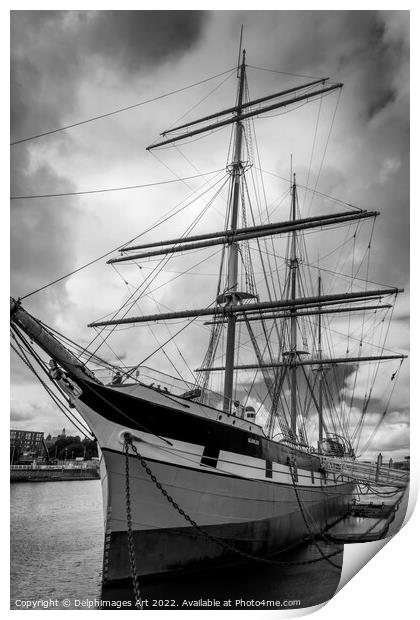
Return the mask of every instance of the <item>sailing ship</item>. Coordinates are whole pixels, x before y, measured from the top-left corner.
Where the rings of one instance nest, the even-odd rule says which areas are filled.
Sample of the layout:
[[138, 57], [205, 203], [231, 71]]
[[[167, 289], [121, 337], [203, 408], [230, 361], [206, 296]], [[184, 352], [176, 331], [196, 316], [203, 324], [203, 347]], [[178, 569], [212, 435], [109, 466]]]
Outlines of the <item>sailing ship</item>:
[[[316, 100], [343, 86], [322, 78], [252, 100], [247, 96], [245, 50], [237, 66], [236, 105], [168, 130], [149, 150], [177, 143], [230, 125], [232, 130], [232, 157], [227, 169], [229, 186], [226, 221], [224, 230], [122, 247], [119, 254], [108, 261], [113, 266], [163, 257], [167, 259], [198, 249], [220, 245], [222, 255], [216, 297], [212, 306], [136, 316], [126, 316], [133, 304], [124, 306], [124, 315], [91, 323], [96, 328], [202, 319], [210, 330], [209, 346], [192, 382], [140, 365], [128, 367], [105, 361], [26, 312], [20, 300], [11, 299], [11, 322], [15, 348], [27, 362], [30, 351], [45, 371], [46, 363], [33, 343], [49, 356], [49, 379], [85, 421], [100, 446], [105, 535], [103, 579], [107, 583], [129, 578], [134, 570], [139, 577], [271, 556], [325, 530], [347, 512], [356, 483], [361, 477], [401, 486], [402, 475], [358, 463], [356, 449], [367, 406], [352, 433], [343, 420], [355, 414], [352, 409], [337, 411], [337, 399], [348, 376], [354, 376], [362, 362], [378, 365], [386, 360], [401, 362], [405, 356], [382, 349], [376, 355], [356, 354], [326, 355], [327, 319], [343, 313], [347, 316], [387, 313], [401, 288], [380, 286], [345, 289], [337, 293], [325, 292], [321, 272], [310, 280], [311, 294], [304, 291], [305, 234], [375, 219], [379, 212], [354, 208], [304, 217], [300, 215], [297, 178], [292, 174], [290, 186], [290, 217], [284, 221], [250, 221], [246, 208], [247, 196], [246, 176], [251, 168], [247, 133], [251, 119], [298, 103]], [[287, 240], [284, 276], [263, 248], [268, 238], [275, 253], [274, 240]], [[255, 242], [269, 299], [259, 298], [251, 257], [250, 241]], [[245, 326], [254, 358], [240, 364], [238, 343], [241, 327]], [[222, 390], [211, 389], [213, 377], [224, 377]], [[250, 396], [257, 383], [261, 393], [259, 403]], [[315, 422], [317, 433], [309, 437], [308, 425]], [[99, 366], [111, 376], [102, 380]], [[352, 368], [352, 374], [340, 372], [343, 367]]]

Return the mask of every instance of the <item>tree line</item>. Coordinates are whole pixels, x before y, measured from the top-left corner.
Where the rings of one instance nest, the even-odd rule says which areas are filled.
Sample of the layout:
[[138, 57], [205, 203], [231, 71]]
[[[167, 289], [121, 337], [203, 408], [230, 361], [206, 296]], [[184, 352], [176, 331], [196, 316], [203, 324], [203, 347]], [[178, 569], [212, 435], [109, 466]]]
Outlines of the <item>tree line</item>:
[[97, 443], [96, 440], [85, 438], [82, 441], [79, 435], [74, 436], [59, 436], [53, 445], [48, 446], [48, 454], [50, 459], [57, 458], [58, 460], [73, 459], [77, 457], [83, 457], [85, 460], [89, 460], [93, 457], [98, 457]]

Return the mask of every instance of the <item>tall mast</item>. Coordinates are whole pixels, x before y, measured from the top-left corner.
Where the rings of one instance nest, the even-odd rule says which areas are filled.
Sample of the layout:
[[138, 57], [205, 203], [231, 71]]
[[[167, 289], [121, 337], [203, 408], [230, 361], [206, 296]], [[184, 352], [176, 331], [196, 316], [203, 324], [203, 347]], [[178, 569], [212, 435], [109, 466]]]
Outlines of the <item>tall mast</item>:
[[[296, 364], [297, 348], [297, 324], [296, 307], [292, 306], [290, 309], [290, 353], [291, 389], [291, 407], [290, 411], [292, 436], [296, 437], [297, 403], [297, 368]], [[290, 261], [291, 277], [291, 299], [293, 302], [296, 298], [296, 285], [298, 261], [297, 258], [297, 233], [295, 229], [292, 233], [292, 237]], [[296, 221], [296, 176], [294, 172], [293, 176], [292, 195], [292, 221]]]
[[[319, 422], [318, 445], [320, 451], [321, 447], [323, 438], [323, 396], [322, 392], [323, 386], [323, 369], [321, 362], [318, 370], [319, 370], [319, 385], [318, 408]], [[319, 314], [318, 321], [318, 352], [320, 363], [322, 359], [322, 316], [323, 315]], [[318, 279], [318, 294], [321, 298], [321, 276], [319, 272]]]
[[[237, 119], [235, 125], [235, 145], [234, 158], [231, 166], [232, 170], [231, 215], [231, 230], [236, 232], [238, 221], [238, 212], [242, 166], [241, 156], [242, 154], [242, 145], [243, 127], [240, 117], [242, 111], [245, 76], [245, 50], [243, 50], [242, 61], [239, 76], [239, 85], [237, 105]], [[229, 412], [233, 391], [235, 341], [236, 319], [235, 313], [228, 316], [227, 330], [226, 357], [224, 387], [224, 410]], [[227, 305], [234, 306], [239, 302], [237, 294], [238, 282], [238, 242], [234, 241], [229, 244], [228, 259], [228, 282], [225, 297]]]

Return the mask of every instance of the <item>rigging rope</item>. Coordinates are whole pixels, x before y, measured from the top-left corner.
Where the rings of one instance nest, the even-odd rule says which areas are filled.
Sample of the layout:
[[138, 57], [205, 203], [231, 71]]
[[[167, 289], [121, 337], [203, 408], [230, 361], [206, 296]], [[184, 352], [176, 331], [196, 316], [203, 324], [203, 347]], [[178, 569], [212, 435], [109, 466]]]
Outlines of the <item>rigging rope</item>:
[[[373, 440], [379, 428], [388, 412], [389, 407], [397, 381], [395, 379], [399, 377], [401, 367], [404, 360], [401, 360], [399, 366], [391, 378], [391, 381], [393, 381], [393, 385], [389, 396], [384, 410], [380, 417], [377, 424], [371, 433], [371, 434], [360, 452], [364, 454]], [[360, 436], [359, 439], [360, 442]]]
[[281, 71], [268, 68], [266, 68], [250, 65], [247, 64], [246, 66], [251, 69], [264, 71], [278, 74], [290, 76], [295, 77], [299, 77], [311, 79], [323, 79], [318, 76], [313, 76], [304, 74], [300, 74], [288, 72]]
[[173, 127], [176, 125], [195, 109], [211, 96], [214, 92], [218, 90], [225, 82], [231, 78], [234, 73], [235, 73], [236, 69], [234, 68], [221, 82], [214, 87], [211, 91], [175, 120], [171, 125], [165, 132], [166, 133]]
[[[310, 178], [313, 158], [315, 147], [318, 130], [321, 111], [323, 98], [322, 97], [319, 99], [319, 103], [316, 122], [311, 151], [308, 169], [306, 181], [306, 187], [308, 187]], [[307, 189], [305, 189], [305, 193], [303, 203], [303, 211], [305, 206], [307, 195]]]
[[11, 146], [37, 139], [45, 136], [53, 134], [72, 128], [115, 115], [153, 102], [192, 88], [199, 85], [226, 74], [232, 71], [234, 69], [228, 69], [228, 70], [197, 82], [186, 86], [152, 98], [127, 106], [99, 115], [77, 122], [60, 127], [56, 129], [47, 131], [11, 142]]
[[[61, 281], [102, 260], [117, 251], [132, 243], [144, 235], [153, 230], [187, 208], [191, 203], [181, 206], [185, 199], [173, 207], [164, 215], [160, 217], [144, 231], [127, 241], [119, 245], [107, 252], [60, 277], [19, 298], [21, 301], [56, 284]], [[206, 181], [203, 185], [192, 193], [192, 195], [201, 190], [209, 181]], [[203, 191], [203, 195], [215, 186], [217, 182], [212, 186]]]
[[314, 192], [312, 194], [311, 200], [308, 207], [307, 218], [309, 216], [313, 202], [314, 197], [314, 193], [317, 188], [322, 169], [333, 128], [336, 115], [340, 101], [341, 97], [341, 88], [339, 90], [333, 115], [325, 146], [322, 158], [318, 172], [314, 188]]
[[68, 192], [33, 195], [11, 196], [9, 200], [22, 200], [42, 198], [62, 197], [69, 196], [87, 195], [92, 194], [112, 192], [129, 190], [159, 186], [206, 176], [221, 172], [224, 170], [220, 169], [185, 177], [154, 182], [142, 184], [127, 186], [112, 188], [108, 188], [91, 190]]
[[[155, 268], [145, 279], [130, 296], [128, 300], [119, 308], [115, 312], [113, 315], [113, 320], [125, 307], [126, 309], [121, 318], [124, 318], [137, 302], [143, 293], [143, 290], [137, 298], [135, 296], [142, 286], [149, 286], [155, 280], [162, 270], [171, 259], [172, 255], [169, 253], [161, 259]], [[209, 208], [220, 192], [228, 180], [226, 176], [222, 185], [211, 199], [184, 232], [180, 237], [183, 238], [190, 234], [201, 218]], [[105, 338], [109, 338], [111, 334], [115, 331], [117, 325], [114, 325]], [[97, 337], [94, 337], [89, 345], [90, 347]], [[95, 350], [95, 354], [102, 344], [101, 342]], [[105, 326], [100, 330], [99, 335], [105, 330]], [[134, 298], [134, 302], [130, 300]], [[129, 306], [127, 304], [131, 302]]]
[[[92, 436], [89, 429], [90, 436], [86, 434], [85, 430], [79, 426], [80, 422], [68, 408], [67, 405], [64, 405], [40, 376], [36, 371], [33, 365], [30, 361], [15, 337], [13, 331], [18, 331], [13, 328], [12, 329], [12, 336], [20, 350], [20, 353], [11, 342], [10, 346], [29, 369], [31, 370], [47, 393], [59, 409], [73, 426], [89, 440]], [[42, 369], [45, 370], [33, 352], [31, 351], [35, 358], [41, 366]], [[28, 343], [25, 340], [25, 344], [29, 347]], [[23, 337], [20, 333], [19, 337]]]
[[[329, 195], [322, 192], [316, 189], [316, 187], [309, 187], [302, 184], [296, 183], [297, 187], [304, 189], [311, 192], [316, 195], [324, 197], [332, 201], [354, 209], [357, 211], [361, 211], [362, 209], [350, 203]], [[273, 172], [258, 168], [262, 173], [270, 175], [280, 179], [284, 181], [290, 186], [290, 179], [281, 176]]]
[[[170, 364], [182, 381], [186, 383], [181, 373], [164, 348], [161, 350]], [[195, 377], [192, 371], [178, 347], [173, 340], [179, 354], [193, 377], [194, 382], [195, 381]], [[162, 346], [153, 328], [149, 324], [147, 326], [151, 334], [159, 346]], [[136, 302], [136, 306], [141, 315], [143, 315], [142, 309], [140, 308], [137, 298]], [[158, 303], [150, 291], [149, 294], [143, 293], [149, 296], [155, 301], [156, 305], [158, 305]], [[128, 282], [124, 280], [121, 275], [121, 277], [127, 286], [128, 287], [130, 286]], [[117, 269], [113, 265], [118, 274], [120, 275]], [[169, 333], [169, 327], [165, 324]], [[147, 289], [150, 285], [145, 288]]]

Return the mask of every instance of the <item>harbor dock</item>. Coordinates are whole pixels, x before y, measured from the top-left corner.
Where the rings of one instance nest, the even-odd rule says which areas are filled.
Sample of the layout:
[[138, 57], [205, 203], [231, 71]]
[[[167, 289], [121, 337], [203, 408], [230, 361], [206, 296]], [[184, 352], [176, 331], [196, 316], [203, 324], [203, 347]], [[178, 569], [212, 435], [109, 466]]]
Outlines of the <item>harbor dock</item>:
[[45, 482], [60, 481], [83, 480], [93, 480], [101, 478], [97, 467], [76, 467], [54, 466], [44, 466], [16, 465], [10, 468], [10, 483], [25, 482]]
[[362, 500], [361, 496], [356, 496], [347, 516], [334, 524], [325, 535], [332, 543], [341, 544], [368, 542], [382, 539], [388, 536], [392, 536], [402, 526], [407, 508], [409, 493], [409, 485], [396, 493], [382, 489], [383, 493], [374, 492], [367, 495]]

